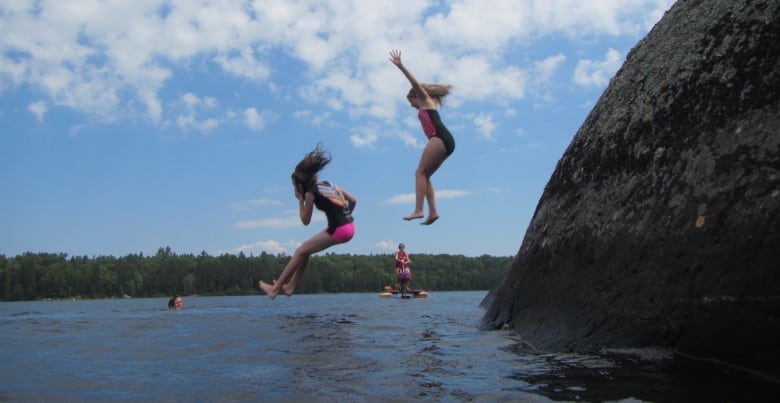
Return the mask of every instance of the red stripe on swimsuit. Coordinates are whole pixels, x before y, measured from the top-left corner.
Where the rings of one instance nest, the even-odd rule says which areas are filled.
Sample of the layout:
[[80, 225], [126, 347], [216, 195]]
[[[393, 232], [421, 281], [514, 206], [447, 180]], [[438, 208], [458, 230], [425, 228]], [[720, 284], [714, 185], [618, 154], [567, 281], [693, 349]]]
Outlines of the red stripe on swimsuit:
[[424, 132], [428, 139], [432, 138], [437, 134], [435, 125], [434, 125], [428, 112], [426, 109], [419, 109], [418, 113], [418, 117], [421, 122]]

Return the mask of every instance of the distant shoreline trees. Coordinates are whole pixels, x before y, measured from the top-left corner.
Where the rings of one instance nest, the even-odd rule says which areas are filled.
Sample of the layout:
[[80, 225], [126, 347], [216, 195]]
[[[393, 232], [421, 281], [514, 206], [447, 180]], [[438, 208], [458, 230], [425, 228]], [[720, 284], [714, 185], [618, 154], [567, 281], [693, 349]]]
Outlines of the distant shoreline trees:
[[[103, 256], [90, 258], [48, 253], [27, 253], [9, 258], [0, 254], [0, 300], [6, 301], [83, 298], [87, 299], [133, 297], [157, 297], [174, 295], [249, 295], [258, 293], [257, 283], [259, 279], [272, 280], [281, 272], [290, 256], [263, 253], [253, 256], [224, 254], [219, 256], [211, 256], [205, 253], [177, 255], [168, 247], [159, 249], [155, 255], [132, 254], [122, 257]], [[366, 255], [324, 254], [313, 256], [296, 293], [311, 293], [374, 292], [395, 281], [393, 254]], [[413, 287], [436, 291], [483, 290], [493, 288], [514, 257], [445, 255], [413, 254]]]

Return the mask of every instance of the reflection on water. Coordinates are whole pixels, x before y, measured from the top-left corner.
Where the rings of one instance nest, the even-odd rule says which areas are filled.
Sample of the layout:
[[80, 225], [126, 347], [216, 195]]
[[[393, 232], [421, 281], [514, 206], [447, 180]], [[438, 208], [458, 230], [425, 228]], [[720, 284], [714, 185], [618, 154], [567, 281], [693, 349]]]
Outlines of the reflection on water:
[[683, 359], [661, 349], [614, 351], [597, 356], [566, 354], [544, 354], [532, 350], [516, 335], [507, 331], [480, 331], [478, 325], [483, 312], [479, 307], [485, 292], [433, 293], [426, 299], [379, 298], [377, 294], [304, 295], [270, 300], [265, 297], [186, 297], [184, 311], [167, 311], [167, 298], [88, 301], [51, 301], [0, 303], [0, 400], [113, 401], [279, 401], [293, 399], [307, 401], [384, 401], [407, 400], [438, 401], [597, 401], [612, 400], [651, 401], [745, 401], [778, 394], [777, 385], [719, 365]]

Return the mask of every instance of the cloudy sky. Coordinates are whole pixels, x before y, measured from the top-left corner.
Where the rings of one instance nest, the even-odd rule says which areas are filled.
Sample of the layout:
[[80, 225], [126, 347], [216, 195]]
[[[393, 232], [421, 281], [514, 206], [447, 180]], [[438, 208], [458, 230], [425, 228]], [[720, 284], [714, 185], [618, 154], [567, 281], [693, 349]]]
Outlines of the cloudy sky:
[[[287, 253], [326, 225], [320, 212], [308, 227], [301, 225], [289, 175], [302, 156], [320, 141], [334, 158], [320, 176], [346, 188], [358, 198], [355, 239], [328, 252], [359, 254], [389, 253], [402, 241], [410, 252], [508, 256], [517, 253], [532, 214], [559, 158], [627, 55], [672, 5], [673, 0], [464, 0], [202, 1], [0, 0], [0, 254], [9, 257], [28, 252], [47, 252], [83, 256], [153, 254], [162, 246], [180, 254]], [[410, 85], [389, 59], [391, 49], [400, 49], [404, 63], [421, 82], [449, 83], [455, 88], [439, 112], [456, 139], [456, 150], [433, 177], [441, 218], [429, 228], [401, 219], [413, 210], [414, 171], [426, 140], [415, 112], [404, 99]]]

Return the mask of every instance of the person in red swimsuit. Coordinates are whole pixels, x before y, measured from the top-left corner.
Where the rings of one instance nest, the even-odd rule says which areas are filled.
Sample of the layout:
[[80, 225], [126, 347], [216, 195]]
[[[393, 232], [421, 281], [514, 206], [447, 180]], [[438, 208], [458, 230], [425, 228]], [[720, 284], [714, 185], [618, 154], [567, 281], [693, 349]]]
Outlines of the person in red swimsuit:
[[399, 248], [395, 255], [396, 277], [395, 289], [400, 290], [401, 284], [405, 285], [406, 291], [410, 290], [411, 274], [410, 265], [411, 261], [409, 256], [405, 250], [405, 246], [402, 242], [398, 247]]
[[412, 107], [418, 109], [418, 116], [428, 140], [415, 173], [415, 191], [416, 195], [414, 211], [403, 219], [408, 220], [424, 218], [423, 203], [427, 198], [429, 212], [428, 217], [420, 224], [429, 226], [440, 217], [436, 208], [434, 189], [430, 178], [454, 150], [455, 146], [454, 138], [441, 121], [437, 107], [442, 105], [446, 96], [450, 93], [452, 85], [430, 84], [418, 83], [414, 76], [406, 69], [401, 60], [401, 52], [393, 49], [390, 53], [390, 61], [399, 68], [409, 81], [412, 87], [406, 97]]
[[[317, 178], [318, 174], [331, 160], [330, 156], [318, 145], [315, 149], [307, 154], [298, 164], [292, 176], [292, 181], [295, 191], [295, 196], [299, 203], [299, 215], [303, 224], [308, 225], [311, 221], [314, 206], [326, 214], [328, 225], [326, 229], [316, 234], [298, 247], [278, 279], [271, 284], [259, 280], [258, 286], [273, 300], [281, 290], [287, 297], [292, 295], [307, 265], [311, 255], [326, 249], [334, 245], [347, 242], [353, 237], [355, 230], [352, 214], [356, 204], [356, 198], [340, 187], [334, 186], [327, 182], [318, 182]], [[334, 191], [340, 192], [340, 197], [335, 201], [328, 195]]]

